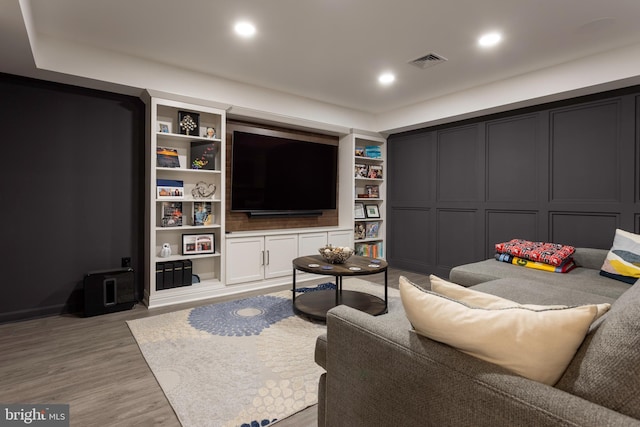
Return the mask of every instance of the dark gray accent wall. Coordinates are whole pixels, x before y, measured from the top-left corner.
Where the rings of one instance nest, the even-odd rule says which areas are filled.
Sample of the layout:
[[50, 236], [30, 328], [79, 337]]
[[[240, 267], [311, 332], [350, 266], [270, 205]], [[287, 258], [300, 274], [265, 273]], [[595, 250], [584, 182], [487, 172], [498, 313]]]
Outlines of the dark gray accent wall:
[[493, 257], [495, 243], [517, 238], [607, 249], [611, 246], [616, 227], [640, 233], [640, 87], [635, 87], [436, 127], [392, 135], [388, 139], [388, 260], [393, 267], [446, 277], [453, 266]]
[[90, 271], [120, 268], [122, 257], [131, 257], [137, 274], [137, 284], [141, 285], [143, 238], [144, 104], [137, 98], [0, 74], [0, 127], [2, 134], [1, 199], [3, 216], [0, 222], [2, 274], [0, 281], [0, 322], [80, 310], [81, 285], [85, 273]]

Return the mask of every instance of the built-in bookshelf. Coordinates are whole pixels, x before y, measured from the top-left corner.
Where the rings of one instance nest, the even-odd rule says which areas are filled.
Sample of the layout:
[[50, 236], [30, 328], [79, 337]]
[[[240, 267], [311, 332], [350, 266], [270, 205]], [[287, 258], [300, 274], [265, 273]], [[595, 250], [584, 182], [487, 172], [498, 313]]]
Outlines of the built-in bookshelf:
[[148, 236], [145, 251], [145, 304], [151, 307], [196, 300], [215, 296], [224, 285], [225, 209], [225, 159], [226, 111], [217, 108], [150, 96], [146, 101], [149, 127], [147, 131], [146, 155], [147, 199], [146, 224]]
[[341, 179], [340, 198], [340, 206], [353, 206], [353, 210], [342, 209], [340, 215], [340, 224], [352, 224], [354, 232], [354, 249], [356, 254], [376, 258], [384, 258], [386, 230], [385, 224], [386, 208], [385, 204], [386, 188], [385, 181], [387, 172], [385, 163], [386, 155], [386, 139], [380, 136], [353, 133], [340, 140], [340, 171], [351, 170], [351, 179]]

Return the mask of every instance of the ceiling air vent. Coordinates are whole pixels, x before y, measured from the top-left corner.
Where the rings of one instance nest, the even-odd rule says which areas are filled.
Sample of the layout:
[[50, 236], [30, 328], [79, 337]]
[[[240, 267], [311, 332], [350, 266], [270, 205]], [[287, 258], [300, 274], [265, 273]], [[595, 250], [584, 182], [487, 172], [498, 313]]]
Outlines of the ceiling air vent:
[[434, 66], [443, 62], [447, 61], [447, 58], [437, 54], [433, 53], [428, 54], [423, 56], [419, 58], [409, 61], [409, 64], [413, 65], [419, 68], [424, 69]]

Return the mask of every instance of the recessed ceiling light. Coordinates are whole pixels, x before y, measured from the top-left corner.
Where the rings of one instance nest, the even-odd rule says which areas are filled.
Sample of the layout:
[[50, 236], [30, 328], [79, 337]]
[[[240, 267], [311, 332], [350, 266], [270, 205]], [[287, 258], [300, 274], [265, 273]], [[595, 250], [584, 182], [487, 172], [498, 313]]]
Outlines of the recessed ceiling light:
[[256, 32], [256, 27], [251, 23], [247, 21], [240, 21], [235, 24], [234, 29], [236, 33], [242, 37], [248, 38], [253, 36]]
[[378, 78], [379, 83], [384, 85], [388, 85], [394, 82], [395, 80], [395, 75], [390, 72], [386, 72], [381, 74]]
[[496, 32], [491, 32], [493, 33], [488, 33], [482, 36], [478, 39], [478, 44], [482, 47], [491, 47], [496, 45], [502, 40], [502, 36], [500, 33]]

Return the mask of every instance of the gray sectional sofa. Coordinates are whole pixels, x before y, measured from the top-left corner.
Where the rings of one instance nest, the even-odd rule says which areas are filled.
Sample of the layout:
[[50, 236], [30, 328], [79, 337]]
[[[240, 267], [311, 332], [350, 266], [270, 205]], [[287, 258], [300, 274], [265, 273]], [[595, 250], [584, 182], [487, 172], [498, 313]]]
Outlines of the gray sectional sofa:
[[607, 302], [613, 303], [611, 310], [594, 324], [563, 376], [553, 387], [518, 376], [498, 366], [470, 356], [448, 346], [416, 334], [406, 317], [399, 298], [391, 298], [389, 313], [375, 317], [345, 306], [338, 306], [328, 313], [326, 334], [318, 338], [316, 345], [316, 362], [326, 370], [319, 382], [318, 425], [323, 426], [559, 426], [640, 426], [640, 281], [633, 285], [602, 277], [598, 273], [607, 253], [603, 250], [578, 248], [574, 258], [579, 267], [565, 274], [543, 272], [500, 262], [493, 259], [454, 268], [449, 276], [451, 281], [522, 303], [572, 305]]

